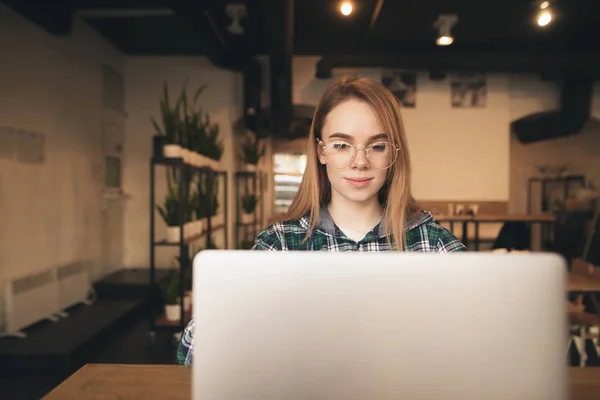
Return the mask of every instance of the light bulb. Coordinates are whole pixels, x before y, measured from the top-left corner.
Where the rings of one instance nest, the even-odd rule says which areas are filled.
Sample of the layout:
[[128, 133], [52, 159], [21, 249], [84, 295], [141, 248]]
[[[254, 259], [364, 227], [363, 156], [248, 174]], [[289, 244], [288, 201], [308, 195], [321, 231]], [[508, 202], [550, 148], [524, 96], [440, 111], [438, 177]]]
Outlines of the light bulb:
[[548, 10], [544, 10], [538, 15], [537, 24], [542, 27], [548, 25], [552, 20], [552, 15]]
[[445, 35], [438, 37], [438, 38], [436, 42], [439, 46], [447, 46], [453, 43], [453, 38], [450, 36]]
[[341, 13], [345, 16], [347, 16], [351, 14], [353, 10], [353, 7], [351, 3], [346, 1], [342, 3], [340, 9]]

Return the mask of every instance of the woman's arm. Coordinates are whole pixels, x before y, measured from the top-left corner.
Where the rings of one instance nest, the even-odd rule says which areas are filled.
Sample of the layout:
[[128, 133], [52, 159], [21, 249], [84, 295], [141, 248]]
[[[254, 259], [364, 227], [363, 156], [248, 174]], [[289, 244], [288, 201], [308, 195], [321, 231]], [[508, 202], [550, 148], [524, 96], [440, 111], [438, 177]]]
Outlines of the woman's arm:
[[182, 335], [177, 351], [177, 360], [179, 364], [188, 366], [192, 365], [193, 354], [194, 334], [194, 318], [192, 317], [190, 321], [186, 327]]

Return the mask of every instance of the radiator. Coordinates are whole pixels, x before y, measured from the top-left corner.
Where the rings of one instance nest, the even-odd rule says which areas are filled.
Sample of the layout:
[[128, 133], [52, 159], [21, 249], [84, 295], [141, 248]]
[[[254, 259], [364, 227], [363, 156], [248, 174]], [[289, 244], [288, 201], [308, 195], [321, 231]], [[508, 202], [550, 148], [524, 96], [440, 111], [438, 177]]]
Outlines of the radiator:
[[8, 281], [4, 285], [4, 314], [6, 319], [4, 332], [0, 336], [7, 336], [26, 337], [20, 330], [35, 323], [47, 319], [55, 322], [60, 317], [67, 317], [68, 315], [64, 310], [78, 303], [90, 304], [88, 298], [91, 290], [90, 273], [87, 263], [74, 263], [38, 273], [33, 275]]
[[6, 320], [5, 335], [12, 335], [21, 337], [26, 336], [20, 330], [32, 324], [45, 319], [55, 319], [56, 313], [60, 310], [59, 305], [59, 294], [56, 276], [56, 270], [52, 269], [40, 273], [6, 282], [4, 287], [5, 307], [4, 313]]
[[[86, 303], [90, 292], [90, 275], [88, 266], [84, 263], [76, 263], [65, 266], [56, 268], [56, 272], [58, 293], [58, 306], [60, 310], [64, 310], [78, 303]], [[66, 314], [60, 313], [64, 316]]]

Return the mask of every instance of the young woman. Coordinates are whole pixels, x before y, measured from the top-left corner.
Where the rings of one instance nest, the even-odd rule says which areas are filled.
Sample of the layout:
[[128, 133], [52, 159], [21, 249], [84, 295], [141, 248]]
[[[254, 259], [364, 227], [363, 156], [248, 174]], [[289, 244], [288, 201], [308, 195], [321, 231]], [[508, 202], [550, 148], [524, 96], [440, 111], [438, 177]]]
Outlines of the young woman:
[[[380, 84], [364, 78], [344, 77], [334, 82], [323, 94], [317, 106], [308, 140], [307, 167], [298, 191], [288, 211], [283, 218], [258, 235], [253, 250], [371, 251], [407, 251], [447, 253], [466, 250], [465, 246], [448, 230], [434, 223], [431, 213], [420, 209], [411, 195], [411, 170], [409, 153], [398, 102], [392, 93]], [[192, 320], [184, 332], [178, 351], [179, 363], [191, 365], [193, 352], [194, 324]]]

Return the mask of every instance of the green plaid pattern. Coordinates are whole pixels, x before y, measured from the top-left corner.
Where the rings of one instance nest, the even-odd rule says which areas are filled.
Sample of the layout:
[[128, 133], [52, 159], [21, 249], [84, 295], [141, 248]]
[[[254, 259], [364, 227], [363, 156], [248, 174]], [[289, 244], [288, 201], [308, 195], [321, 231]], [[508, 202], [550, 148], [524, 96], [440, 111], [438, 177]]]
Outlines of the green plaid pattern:
[[[321, 208], [319, 220], [315, 229], [308, 240], [304, 240], [310, 223], [308, 215], [297, 221], [275, 223], [257, 236], [253, 250], [295, 251], [300, 250], [323, 251], [390, 251], [396, 249], [395, 245], [390, 246], [380, 223], [360, 241], [356, 242], [346, 237], [342, 231], [335, 225], [326, 208]], [[467, 251], [466, 247], [447, 229], [434, 223], [431, 213], [424, 211], [419, 211], [408, 219], [406, 229], [406, 246], [405, 251], [414, 252], [439, 252], [446, 253], [458, 251]]]
[[[253, 250], [276, 251], [357, 251], [361, 252], [372, 251], [376, 252], [395, 250], [395, 246], [390, 247], [380, 223], [358, 242], [348, 239], [344, 234], [334, 223], [325, 207], [320, 210], [319, 220], [315, 229], [308, 240], [304, 240], [308, 231], [310, 221], [308, 215], [297, 221], [281, 222], [273, 224], [257, 236]], [[450, 231], [434, 222], [431, 213], [424, 211], [419, 211], [408, 219], [406, 229], [406, 252], [433, 252], [446, 253], [467, 251], [467, 249]], [[192, 366], [194, 334], [194, 320], [192, 319], [184, 331], [177, 352], [178, 363], [184, 365]]]

